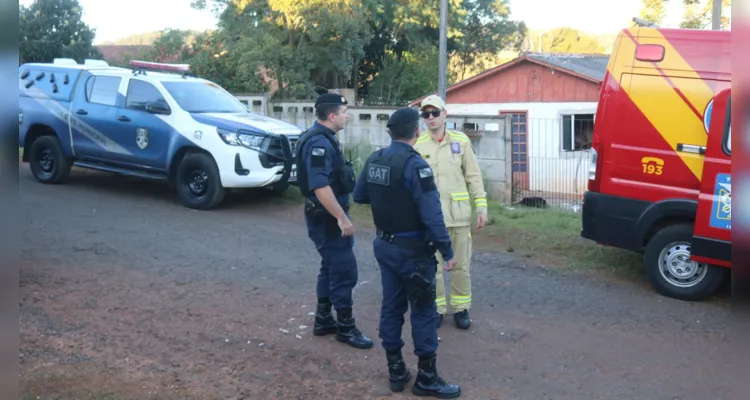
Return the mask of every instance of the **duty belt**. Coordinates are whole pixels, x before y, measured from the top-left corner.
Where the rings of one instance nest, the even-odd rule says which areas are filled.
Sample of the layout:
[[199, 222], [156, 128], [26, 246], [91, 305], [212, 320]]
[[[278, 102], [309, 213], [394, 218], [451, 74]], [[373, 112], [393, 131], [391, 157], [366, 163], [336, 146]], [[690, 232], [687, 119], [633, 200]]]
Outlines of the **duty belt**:
[[435, 247], [433, 242], [425, 238], [407, 237], [399, 236], [386, 232], [380, 229], [376, 229], [376, 236], [385, 241], [399, 247], [408, 248], [417, 251], [425, 250], [430, 251], [434, 251]]

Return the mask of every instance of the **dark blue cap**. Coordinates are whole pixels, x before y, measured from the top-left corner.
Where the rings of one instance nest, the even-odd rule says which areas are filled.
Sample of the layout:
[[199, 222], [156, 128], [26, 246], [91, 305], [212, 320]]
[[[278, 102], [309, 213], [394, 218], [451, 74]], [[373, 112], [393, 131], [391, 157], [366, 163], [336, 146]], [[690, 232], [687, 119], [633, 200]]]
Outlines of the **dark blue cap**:
[[346, 99], [342, 95], [333, 93], [326, 93], [319, 96], [316, 100], [315, 105], [315, 109], [323, 105], [347, 105]]
[[390, 117], [387, 122], [387, 127], [396, 126], [402, 126], [417, 122], [419, 122], [420, 116], [418, 111], [415, 108], [407, 107], [396, 110]]

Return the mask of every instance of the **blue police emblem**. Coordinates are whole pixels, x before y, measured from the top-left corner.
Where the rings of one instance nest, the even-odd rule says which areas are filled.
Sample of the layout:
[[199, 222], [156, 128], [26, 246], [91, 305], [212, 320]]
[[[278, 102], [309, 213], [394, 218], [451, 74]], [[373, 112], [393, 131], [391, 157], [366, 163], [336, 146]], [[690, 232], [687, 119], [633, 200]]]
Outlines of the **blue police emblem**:
[[710, 226], [721, 229], [727, 229], [731, 230], [731, 197], [732, 193], [731, 182], [731, 174], [722, 173], [717, 175], [715, 185], [711, 215], [710, 220]]
[[452, 153], [457, 154], [461, 153], [460, 152], [460, 147], [459, 143], [455, 142], [452, 142], [451, 145]]

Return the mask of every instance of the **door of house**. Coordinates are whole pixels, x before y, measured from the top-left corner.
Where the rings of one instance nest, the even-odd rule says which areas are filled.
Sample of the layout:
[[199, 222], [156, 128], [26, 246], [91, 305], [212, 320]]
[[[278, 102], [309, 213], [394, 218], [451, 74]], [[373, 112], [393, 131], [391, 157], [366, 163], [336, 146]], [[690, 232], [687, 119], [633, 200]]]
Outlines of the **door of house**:
[[513, 191], [513, 201], [517, 201], [523, 197], [523, 193], [529, 190], [528, 161], [528, 138], [527, 134], [528, 128], [528, 124], [527, 111], [501, 111], [499, 116], [511, 116], [511, 124], [512, 146], [511, 152], [512, 160], [512, 173], [513, 179], [512, 183]]

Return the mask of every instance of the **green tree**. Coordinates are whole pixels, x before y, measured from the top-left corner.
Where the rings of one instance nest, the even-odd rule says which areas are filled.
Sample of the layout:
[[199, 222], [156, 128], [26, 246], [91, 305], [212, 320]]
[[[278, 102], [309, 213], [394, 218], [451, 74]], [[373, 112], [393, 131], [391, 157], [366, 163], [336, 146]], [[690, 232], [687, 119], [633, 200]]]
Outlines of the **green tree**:
[[[666, 6], [669, 1], [682, 1], [684, 8], [683, 18], [679, 25], [681, 28], [698, 29], [705, 29], [710, 28], [712, 20], [712, 14], [713, 0], [641, 0], [643, 5], [640, 17], [645, 20], [657, 25], [661, 25], [666, 15]], [[722, 10], [721, 25], [722, 29], [727, 29], [731, 23], [730, 18], [725, 16], [725, 11], [730, 9], [731, 5], [731, 0], [722, 0]]]
[[19, 63], [36, 62], [52, 62], [54, 58], [72, 58], [81, 63], [87, 58], [101, 58], [102, 54], [93, 46], [96, 32], [81, 20], [82, 8], [77, 0], [35, 0], [30, 6], [19, 6]]
[[[683, 15], [683, 19], [680, 24], [680, 28], [701, 29], [707, 29], [711, 27], [712, 21], [712, 16], [713, 0], [683, 0], [685, 11]], [[730, 18], [724, 16], [726, 10], [729, 10], [731, 6], [731, 0], [722, 0], [722, 10], [721, 25], [722, 29], [727, 29], [731, 23]]]
[[606, 50], [603, 45], [594, 37], [588, 36], [570, 27], [561, 27], [547, 31], [542, 34], [542, 50], [546, 52], [561, 53], [592, 53], [601, 54]]
[[665, 17], [666, 13], [665, 4], [665, 0], [641, 0], [643, 7], [640, 14], [640, 18], [644, 20], [652, 23], [658, 25], [662, 23]]
[[[318, 0], [213, 0], [228, 54], [240, 53], [244, 63], [254, 70], [263, 68], [283, 85], [278, 94], [283, 97], [303, 98], [312, 96], [316, 87], [335, 88], [356, 88], [360, 98], [366, 98], [369, 90], [385, 67], [392, 68], [384, 76], [399, 70], [402, 79], [430, 83], [430, 79], [404, 75], [418, 70], [398, 67], [417, 63], [429, 64], [420, 73], [428, 71], [437, 80], [437, 59], [424, 59], [422, 48], [437, 48], [439, 27], [439, 0], [339, 0], [335, 2]], [[450, 0], [450, 8], [448, 49], [452, 67], [451, 76], [456, 77], [457, 70], [506, 48], [517, 46], [523, 38], [525, 27], [522, 23], [510, 21], [507, 0]], [[199, 8], [206, 8], [205, 0], [195, 0], [192, 5]], [[436, 89], [431, 86], [419, 89], [420, 94]]]

